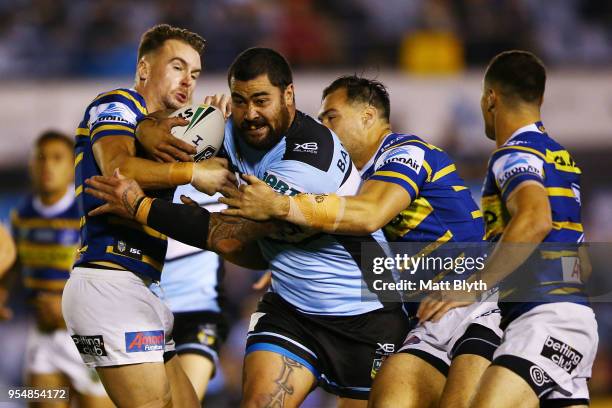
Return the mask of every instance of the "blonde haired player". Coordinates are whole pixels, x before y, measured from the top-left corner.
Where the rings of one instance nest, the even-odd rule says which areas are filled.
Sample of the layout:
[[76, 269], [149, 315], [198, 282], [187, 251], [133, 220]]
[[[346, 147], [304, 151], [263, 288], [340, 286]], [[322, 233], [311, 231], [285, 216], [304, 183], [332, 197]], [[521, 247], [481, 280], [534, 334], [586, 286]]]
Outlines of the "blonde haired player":
[[[75, 163], [76, 167], [76, 192], [81, 218], [81, 248], [72, 274], [64, 290], [63, 309], [69, 331], [86, 364], [96, 369], [114, 403], [120, 407], [199, 406], [193, 389], [174, 355], [174, 344], [172, 338], [173, 315], [166, 305], [149, 290], [148, 286], [155, 281], [159, 281], [167, 246], [166, 237], [156, 231], [112, 216], [90, 217], [87, 212], [100, 205], [101, 201], [82, 193], [85, 179], [98, 175], [124, 174], [136, 179], [154, 196], [171, 201], [173, 187], [190, 183], [203, 192], [213, 192], [233, 179], [223, 159], [211, 159], [199, 163], [177, 162], [161, 163], [138, 156], [136, 135], [142, 139], [157, 136], [146, 127], [157, 120], [147, 120], [136, 130], [137, 125], [149, 112], [181, 108], [189, 103], [201, 70], [201, 56], [205, 42], [198, 34], [167, 25], [158, 25], [145, 32], [139, 46], [135, 85], [133, 89], [116, 89], [100, 94], [87, 106], [76, 133]], [[162, 146], [155, 156], [158, 160], [189, 159], [185, 152], [196, 153], [193, 148], [174, 139]], [[187, 124], [178, 117], [166, 122], [166, 134], [171, 126]]]

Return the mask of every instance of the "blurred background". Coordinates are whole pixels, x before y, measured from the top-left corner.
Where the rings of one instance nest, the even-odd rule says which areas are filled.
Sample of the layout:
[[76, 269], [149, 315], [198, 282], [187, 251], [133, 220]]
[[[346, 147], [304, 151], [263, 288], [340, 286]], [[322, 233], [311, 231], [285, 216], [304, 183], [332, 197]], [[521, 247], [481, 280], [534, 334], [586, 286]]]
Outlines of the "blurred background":
[[[612, 243], [612, 2], [603, 0], [380, 0], [180, 0], [168, 1], [120, 0], [0, 0], [0, 220], [6, 223], [9, 211], [28, 191], [27, 163], [32, 142], [44, 129], [53, 128], [72, 134], [87, 104], [97, 93], [114, 88], [132, 86], [139, 36], [152, 25], [163, 22], [191, 29], [209, 40], [203, 59], [204, 72], [199, 81], [196, 98], [227, 90], [225, 71], [235, 56], [249, 46], [270, 46], [284, 53], [294, 68], [298, 109], [316, 116], [322, 89], [338, 75], [355, 73], [377, 78], [389, 86], [393, 127], [397, 132], [414, 133], [450, 152], [478, 201], [488, 155], [494, 146], [484, 136], [479, 104], [482, 76], [488, 60], [500, 51], [517, 48], [533, 51], [547, 64], [549, 74], [542, 118], [549, 133], [570, 150], [583, 170], [582, 189], [583, 214], [587, 241]], [[222, 374], [217, 376], [207, 395], [208, 406], [234, 407], [239, 396], [242, 356], [249, 316], [259, 295], [250, 288], [257, 275], [228, 265], [226, 284], [232, 330], [222, 354]], [[0, 323], [0, 386], [20, 384], [24, 337], [31, 322], [18, 292], [11, 297], [18, 316], [10, 322]], [[612, 305], [595, 304], [600, 336], [599, 352], [590, 383], [594, 406], [612, 406]], [[321, 392], [310, 397], [307, 406], [323, 407], [333, 403]]]

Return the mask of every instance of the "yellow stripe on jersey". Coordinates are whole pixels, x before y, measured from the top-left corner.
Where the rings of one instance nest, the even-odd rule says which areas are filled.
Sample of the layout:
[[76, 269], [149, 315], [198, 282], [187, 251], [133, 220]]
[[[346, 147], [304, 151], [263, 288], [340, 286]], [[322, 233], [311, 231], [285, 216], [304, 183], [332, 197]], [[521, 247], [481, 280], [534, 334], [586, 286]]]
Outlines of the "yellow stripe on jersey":
[[456, 168], [455, 164], [451, 164], [447, 166], [438, 171], [432, 178], [432, 182], [434, 182], [447, 175], [455, 171], [457, 169]]
[[49, 268], [69, 270], [71, 269], [77, 254], [77, 245], [61, 245], [39, 244], [26, 241], [20, 241], [17, 245], [20, 263], [25, 266], [35, 268], [45, 267]]
[[579, 288], [573, 287], [564, 287], [560, 288], [554, 289], [548, 292], [547, 293], [547, 294], [556, 295], [567, 295], [572, 294], [579, 293], [583, 292], [583, 290]]
[[83, 185], [78, 185], [80, 186], [76, 187], [75, 192], [75, 197], [78, 197], [81, 193], [82, 195], [83, 189]]
[[456, 192], [462, 191], [468, 189], [466, 186], [452, 186], [453, 190]]
[[63, 219], [31, 218], [21, 219], [16, 214], [12, 222], [16, 227], [29, 228], [39, 228], [62, 229], [79, 229], [79, 220], [71, 219]]
[[132, 101], [143, 115], [147, 115], [147, 110], [143, 107], [141, 103], [129, 93], [125, 91], [121, 90], [115, 90], [100, 95], [93, 100], [95, 101], [104, 97], [112, 95], [119, 95], [123, 96]]
[[384, 227], [384, 230], [392, 240], [403, 236], [411, 230], [415, 229], [430, 215], [433, 210], [433, 208], [429, 202], [423, 197], [419, 197], [411, 202], [408, 208], [402, 211], [398, 215], [398, 221], [395, 220]]
[[131, 133], [134, 133], [134, 129], [126, 126], [120, 125], [104, 125], [97, 127], [91, 134], [91, 138], [95, 137], [98, 133], [103, 131], [120, 130], [127, 131]]
[[[543, 259], [549, 259], [547, 260], [557, 259], [563, 257], [575, 257], [579, 256], [577, 251], [565, 250], [561, 250], [559, 251], [540, 251], [540, 253]], [[556, 282], [544, 282], [541, 284], [545, 284], [554, 283]]]
[[432, 150], [436, 150], [441, 151], [443, 150], [439, 148], [426, 142], [419, 140], [414, 139], [412, 140], [405, 141], [399, 144], [391, 146], [383, 151], [384, 152], [397, 147], [403, 146], [407, 144], [416, 143], [423, 145]]
[[[148, 264], [152, 266], [159, 271], [161, 271], [163, 266], [162, 265], [162, 264], [158, 262], [146, 255], [142, 255], [140, 259], [140, 261], [141, 261]], [[129, 258], [134, 259], [126, 255], [116, 252], [113, 250], [113, 246], [107, 246], [106, 251], [106, 253], [110, 253], [116, 255]]]
[[80, 218], [79, 227], [82, 228], [86, 223], [86, 218], [87, 217], [83, 216]]
[[417, 256], [425, 256], [439, 248], [440, 246], [449, 241], [452, 239], [453, 235], [451, 231], [447, 230], [444, 234], [437, 238], [435, 242], [431, 243], [428, 245], [422, 250], [421, 250]]
[[398, 178], [407, 182], [415, 191], [415, 192], [417, 196], [419, 192], [419, 188], [413, 180], [401, 173], [396, 172], [392, 171], [378, 171], [373, 174], [373, 176], [382, 176], [387, 177]]
[[500, 151], [505, 150], [520, 150], [529, 152], [534, 154], [542, 158], [543, 160], [548, 162], [548, 161], [545, 155], [539, 151], [535, 149], [523, 146], [505, 146], [507, 147], [502, 147], [494, 151], [494, 154]]
[[425, 170], [427, 174], [427, 178], [426, 181], [429, 182], [431, 181], [432, 173], [433, 172], [431, 167], [427, 161], [423, 160], [423, 167]]
[[163, 240], [167, 240], [167, 236], [145, 225], [143, 225], [134, 221], [116, 217], [112, 216], [113, 217], [108, 217], [108, 222], [111, 224], [126, 226], [126, 227], [139, 230], [143, 232], [152, 237]]
[[82, 152], [78, 154], [75, 159], [74, 165], [75, 169], [81, 161], [82, 161], [84, 153]]
[[575, 198], [574, 192], [571, 189], [567, 188], [557, 187], [547, 187], [546, 189], [549, 196], [559, 196]]
[[553, 229], [559, 230], [562, 229], [566, 229], [575, 231], [579, 232], [583, 232], [583, 227], [581, 223], [575, 223], [566, 221], [560, 222], [562, 221], [553, 221]]
[[481, 211], [479, 210], [475, 210], [471, 212], [471, 215], [473, 219], [479, 218], [483, 217], [483, 215]]
[[90, 134], [90, 132], [89, 128], [85, 128], [79, 127], [78, 129], [77, 127], [76, 134], [78, 136], [87, 136], [87, 138]]
[[24, 286], [30, 289], [38, 290], [42, 290], [59, 291], [63, 290], [67, 280], [61, 279], [52, 280], [42, 279], [38, 279], [30, 277], [25, 277], [23, 283], [24, 281]]

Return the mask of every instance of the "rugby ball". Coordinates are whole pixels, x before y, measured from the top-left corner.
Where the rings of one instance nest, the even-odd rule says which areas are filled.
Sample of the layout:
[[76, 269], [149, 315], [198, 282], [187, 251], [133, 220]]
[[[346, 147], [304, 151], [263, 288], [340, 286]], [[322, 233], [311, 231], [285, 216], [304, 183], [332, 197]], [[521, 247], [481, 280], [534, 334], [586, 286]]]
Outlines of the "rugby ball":
[[213, 106], [204, 104], [196, 104], [181, 108], [170, 115], [172, 117], [178, 116], [190, 121], [189, 125], [183, 126], [176, 126], [172, 128], [171, 133], [176, 137], [195, 146], [197, 151], [194, 157], [194, 161], [196, 162], [214, 157], [218, 152], [223, 142], [224, 136], [225, 121], [222, 112]]

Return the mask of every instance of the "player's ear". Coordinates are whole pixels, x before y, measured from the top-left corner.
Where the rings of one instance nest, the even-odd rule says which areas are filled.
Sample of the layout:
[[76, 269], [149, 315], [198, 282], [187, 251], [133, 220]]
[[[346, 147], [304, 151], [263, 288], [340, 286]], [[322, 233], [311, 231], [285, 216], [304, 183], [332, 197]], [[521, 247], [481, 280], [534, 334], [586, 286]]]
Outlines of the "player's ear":
[[486, 107], [488, 112], [494, 111], [492, 110], [495, 109], [497, 101], [497, 95], [495, 91], [495, 90], [491, 89], [491, 88], [487, 90], [486, 101]]
[[293, 106], [295, 103], [294, 90], [294, 86], [293, 84], [289, 84], [285, 89], [283, 95], [286, 107], [287, 106]]
[[377, 108], [371, 105], [367, 105], [363, 111], [362, 112], [362, 116], [361, 114], [363, 126], [367, 129], [373, 126], [378, 116], [378, 113]]
[[146, 81], [148, 78], [150, 69], [149, 64], [145, 59], [144, 57], [138, 61], [137, 68], [137, 77], [138, 81]]

